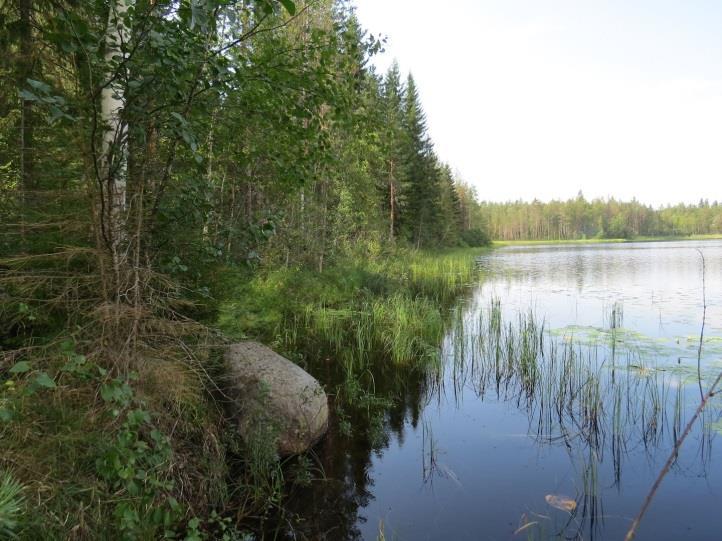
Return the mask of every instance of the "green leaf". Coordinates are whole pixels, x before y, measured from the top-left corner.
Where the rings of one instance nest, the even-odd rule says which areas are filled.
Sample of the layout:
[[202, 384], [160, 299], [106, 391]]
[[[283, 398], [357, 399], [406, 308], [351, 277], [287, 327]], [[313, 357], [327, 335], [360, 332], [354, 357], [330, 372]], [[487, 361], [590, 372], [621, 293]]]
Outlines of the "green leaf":
[[14, 374], [18, 374], [28, 372], [31, 368], [30, 364], [26, 361], [21, 361], [17, 363], [11, 368], [10, 367], [9, 373]]
[[296, 8], [295, 3], [291, 0], [280, 0], [281, 3], [289, 14], [293, 16], [296, 12]]
[[52, 90], [50, 86], [43, 82], [31, 79], [27, 79], [28, 84], [29, 84], [34, 88], [41, 91], [41, 92], [48, 93]]
[[19, 91], [19, 95], [23, 100], [30, 101], [37, 101], [39, 100], [38, 96], [37, 96], [31, 92], [26, 90], [21, 90]]
[[182, 125], [187, 125], [187, 121], [186, 120], [180, 113], [174, 111], [169, 114], [173, 117]]
[[117, 388], [112, 384], [106, 384], [101, 386], [100, 391], [101, 397], [104, 401], [109, 402], [114, 401], [118, 393], [117, 392]]
[[56, 387], [55, 381], [45, 372], [41, 372], [36, 376], [35, 381], [36, 384], [42, 387], [50, 389]]

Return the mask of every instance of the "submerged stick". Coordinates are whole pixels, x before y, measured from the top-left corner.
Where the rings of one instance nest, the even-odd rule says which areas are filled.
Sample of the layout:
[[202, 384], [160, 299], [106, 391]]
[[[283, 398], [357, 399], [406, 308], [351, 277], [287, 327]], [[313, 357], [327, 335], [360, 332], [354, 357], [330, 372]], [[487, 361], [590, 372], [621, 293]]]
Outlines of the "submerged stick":
[[673, 450], [647, 496], [642, 507], [634, 520], [625, 537], [625, 541], [631, 541], [635, 536], [640, 522], [651, 502], [663, 479], [669, 471], [677, 456], [679, 449], [690, 432], [697, 419], [704, 409], [709, 399], [714, 396], [717, 385], [722, 381], [722, 372], [720, 372], [707, 393], [703, 398], [695, 413], [686, 426], [684, 431], [681, 436], [676, 442]]
[[695, 413], [686, 426], [680, 438], [676, 441], [673, 449], [664, 466], [657, 477], [640, 510], [634, 520], [625, 537], [625, 541], [632, 541], [636, 535], [636, 532], [642, 519], [664, 478], [670, 470], [678, 455], [679, 449], [690, 432], [697, 419], [701, 414], [710, 398], [715, 395], [715, 389], [722, 379], [722, 372], [720, 372], [705, 395], [702, 388], [701, 367], [701, 356], [706, 318], [706, 298], [705, 275], [705, 261], [704, 256], [701, 250], [697, 249], [702, 260], [703, 316], [699, 342], [697, 363], [698, 381], [701, 399], [698, 407]]
[[706, 311], [707, 307], [706, 302], [706, 291], [705, 278], [706, 270], [705, 259], [702, 251], [698, 248], [697, 250], [701, 258], [702, 264], [702, 287], [703, 309], [703, 315], [698, 350], [697, 366], [699, 390], [701, 399], [703, 398], [704, 394], [703, 395], [701, 372], [701, 357], [706, 319]]

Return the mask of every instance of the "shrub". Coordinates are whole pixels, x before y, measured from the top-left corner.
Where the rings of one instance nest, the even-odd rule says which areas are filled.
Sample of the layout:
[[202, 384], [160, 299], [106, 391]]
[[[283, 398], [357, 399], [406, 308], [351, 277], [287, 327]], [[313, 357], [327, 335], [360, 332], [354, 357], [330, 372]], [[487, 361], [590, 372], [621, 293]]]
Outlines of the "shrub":
[[490, 245], [490, 241], [487, 231], [477, 228], [473, 229], [466, 230], [461, 233], [461, 239], [464, 243], [470, 247], [480, 247]]

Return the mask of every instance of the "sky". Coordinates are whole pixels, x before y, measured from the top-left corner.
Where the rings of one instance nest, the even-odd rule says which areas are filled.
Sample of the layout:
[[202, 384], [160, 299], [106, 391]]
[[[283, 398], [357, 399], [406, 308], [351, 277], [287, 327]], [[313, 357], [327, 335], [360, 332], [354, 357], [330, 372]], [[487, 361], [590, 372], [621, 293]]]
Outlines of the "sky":
[[417, 82], [430, 133], [437, 153], [465, 181], [477, 187], [481, 199], [498, 201], [571, 198], [581, 190], [587, 198], [612, 196], [625, 200], [636, 199], [657, 206], [671, 203], [722, 200], [722, 2], [695, 0], [355, 0], [357, 17], [370, 34], [386, 37], [385, 51], [371, 61], [383, 73], [396, 58], [403, 73], [412, 72]]

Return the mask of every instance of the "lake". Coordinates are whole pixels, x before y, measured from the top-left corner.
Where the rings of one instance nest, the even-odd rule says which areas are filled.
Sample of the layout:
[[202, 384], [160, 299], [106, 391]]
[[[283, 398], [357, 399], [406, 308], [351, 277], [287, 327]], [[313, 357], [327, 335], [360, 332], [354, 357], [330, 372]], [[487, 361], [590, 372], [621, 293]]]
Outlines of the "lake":
[[[376, 375], [377, 394], [393, 399], [367, 431], [342, 439], [336, 425], [317, 452], [318, 471], [326, 479], [291, 495], [290, 506], [300, 514], [287, 531], [302, 539], [496, 540], [503, 539], [622, 539], [701, 398], [697, 367], [703, 310], [702, 253], [705, 261], [706, 322], [700, 369], [704, 391], [722, 367], [722, 240], [609, 244], [512, 246], [490, 251], [479, 259], [481, 280], [453, 309], [438, 368], [401, 377]], [[640, 527], [637, 539], [718, 539], [722, 534], [722, 449], [716, 442], [722, 401], [715, 398], [688, 437]]]

